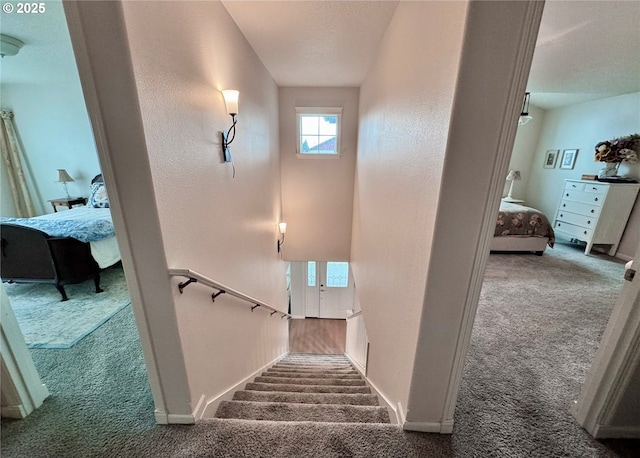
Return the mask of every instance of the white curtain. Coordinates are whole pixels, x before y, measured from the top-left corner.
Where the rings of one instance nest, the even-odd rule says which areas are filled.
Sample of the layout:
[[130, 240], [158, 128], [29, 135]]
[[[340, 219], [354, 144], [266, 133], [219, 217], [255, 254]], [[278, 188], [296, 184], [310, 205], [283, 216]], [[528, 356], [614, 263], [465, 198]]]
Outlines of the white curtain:
[[20, 149], [13, 123], [14, 114], [10, 111], [6, 110], [0, 110], [0, 147], [6, 167], [15, 206], [18, 217], [31, 217], [36, 215], [25, 177], [22, 158], [23, 155]]

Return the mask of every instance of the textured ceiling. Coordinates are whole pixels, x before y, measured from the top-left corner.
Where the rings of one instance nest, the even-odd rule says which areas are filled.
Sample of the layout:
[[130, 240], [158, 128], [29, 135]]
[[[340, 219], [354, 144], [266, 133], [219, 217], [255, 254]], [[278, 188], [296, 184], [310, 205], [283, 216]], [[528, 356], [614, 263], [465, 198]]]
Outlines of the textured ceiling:
[[532, 93], [531, 103], [542, 108], [553, 108], [611, 96], [640, 91], [640, 1], [560, 1], [555, 0], [546, 2], [527, 88]]
[[[253, 2], [224, 0], [225, 6], [278, 84], [282, 86], [360, 86], [395, 10], [398, 2], [362, 1], [270, 1]], [[610, 96], [640, 91], [640, 1], [571, 1], [549, 0], [546, 4], [527, 90], [532, 92], [531, 103], [542, 108], [552, 108]], [[78, 77], [61, 3], [57, 1], [46, 1], [47, 13], [40, 15], [2, 14], [1, 32], [22, 40], [26, 44], [18, 55], [0, 60], [0, 76], [2, 84], [59, 84]]]
[[224, 0], [223, 4], [279, 86], [314, 86], [359, 87], [374, 58], [379, 44], [395, 11], [398, 2], [373, 1], [232, 1]]

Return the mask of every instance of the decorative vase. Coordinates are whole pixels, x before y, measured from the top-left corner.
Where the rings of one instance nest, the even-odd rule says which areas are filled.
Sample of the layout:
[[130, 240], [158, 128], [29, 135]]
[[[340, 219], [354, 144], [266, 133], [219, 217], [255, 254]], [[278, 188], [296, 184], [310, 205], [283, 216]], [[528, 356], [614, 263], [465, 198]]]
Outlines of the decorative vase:
[[617, 176], [618, 169], [620, 164], [619, 162], [607, 162], [604, 167], [599, 172], [598, 177], [602, 178], [607, 177], [612, 177]]

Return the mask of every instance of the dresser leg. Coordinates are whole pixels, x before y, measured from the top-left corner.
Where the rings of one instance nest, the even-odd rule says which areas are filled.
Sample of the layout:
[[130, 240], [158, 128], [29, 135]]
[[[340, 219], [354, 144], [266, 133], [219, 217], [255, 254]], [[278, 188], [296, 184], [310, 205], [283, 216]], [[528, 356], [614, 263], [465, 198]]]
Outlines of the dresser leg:
[[587, 242], [587, 245], [585, 251], [585, 255], [589, 254], [592, 248], [593, 244], [591, 242]]
[[615, 244], [613, 245], [612, 245], [608, 252], [609, 256], [615, 256], [615, 255], [617, 251], [618, 246], [619, 245]]

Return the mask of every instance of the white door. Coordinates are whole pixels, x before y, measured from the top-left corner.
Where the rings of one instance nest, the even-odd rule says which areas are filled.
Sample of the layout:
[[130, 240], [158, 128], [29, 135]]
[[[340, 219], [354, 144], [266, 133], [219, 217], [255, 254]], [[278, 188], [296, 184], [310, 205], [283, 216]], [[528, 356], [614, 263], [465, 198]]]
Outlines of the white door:
[[[352, 309], [354, 293], [353, 283], [348, 262], [323, 262], [309, 261], [307, 262], [294, 262], [294, 270], [299, 273], [292, 276], [292, 285], [294, 300], [292, 304], [292, 309], [300, 309], [297, 303], [303, 298], [304, 302], [304, 317], [313, 318], [346, 319], [346, 310]], [[303, 296], [295, 291], [304, 291]], [[298, 286], [303, 283], [302, 287]]]
[[351, 278], [349, 266], [349, 262], [318, 262], [319, 294], [319, 318], [346, 319], [346, 311], [352, 308], [353, 300], [353, 282]]

